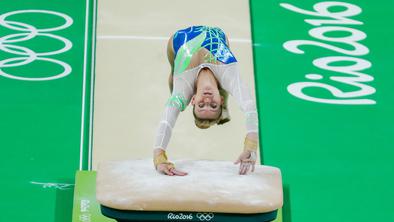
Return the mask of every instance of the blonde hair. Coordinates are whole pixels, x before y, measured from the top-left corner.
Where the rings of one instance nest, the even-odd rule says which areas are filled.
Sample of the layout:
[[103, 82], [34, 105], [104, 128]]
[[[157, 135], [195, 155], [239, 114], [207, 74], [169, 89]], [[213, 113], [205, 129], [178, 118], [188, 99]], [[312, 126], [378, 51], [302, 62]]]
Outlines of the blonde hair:
[[195, 120], [195, 124], [198, 128], [202, 129], [206, 129], [214, 125], [220, 121], [221, 117], [222, 109], [223, 109], [221, 106], [221, 110], [218, 118], [214, 119], [203, 119], [199, 118], [195, 115], [194, 108], [193, 109], [193, 113]]

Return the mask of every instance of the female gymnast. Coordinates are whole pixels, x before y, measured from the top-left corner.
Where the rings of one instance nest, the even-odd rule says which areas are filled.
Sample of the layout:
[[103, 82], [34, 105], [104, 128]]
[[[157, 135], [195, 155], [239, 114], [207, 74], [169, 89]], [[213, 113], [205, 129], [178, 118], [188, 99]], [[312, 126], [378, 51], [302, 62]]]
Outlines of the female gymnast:
[[154, 163], [156, 170], [167, 175], [172, 176], [176, 175], [181, 176], [187, 175], [187, 173], [176, 169], [173, 163], [169, 162], [165, 152], [167, 146], [176, 120], [180, 112], [184, 111], [189, 103], [193, 106], [193, 114], [195, 118], [195, 123], [198, 128], [205, 129], [215, 124], [224, 124], [230, 120], [227, 108], [227, 93], [235, 97], [238, 104], [246, 117], [246, 122], [247, 134], [245, 138], [243, 150], [234, 164], [240, 164], [239, 174], [247, 174], [250, 169], [253, 173], [256, 160], [256, 153], [258, 141], [258, 119], [256, 109], [255, 101], [252, 97], [248, 88], [240, 79], [238, 63], [232, 52], [230, 51], [228, 39], [225, 34], [220, 28], [204, 26], [194, 26], [179, 30], [170, 38], [167, 47], [167, 53], [168, 59], [171, 65], [171, 72], [169, 78], [169, 84], [171, 95], [166, 104], [165, 109], [158, 127], [154, 149]]

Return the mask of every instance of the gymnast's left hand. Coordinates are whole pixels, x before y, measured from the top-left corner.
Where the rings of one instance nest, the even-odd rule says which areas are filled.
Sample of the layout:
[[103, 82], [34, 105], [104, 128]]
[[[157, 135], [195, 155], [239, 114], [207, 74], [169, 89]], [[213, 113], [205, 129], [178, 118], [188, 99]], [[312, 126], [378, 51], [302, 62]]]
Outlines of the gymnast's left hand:
[[249, 171], [254, 172], [255, 168], [256, 160], [256, 152], [247, 150], [246, 150], [242, 152], [238, 158], [234, 163], [235, 164], [240, 164], [239, 173], [241, 175], [246, 175]]
[[238, 158], [234, 163], [235, 164], [240, 164], [239, 173], [240, 175], [244, 175], [248, 173], [250, 169], [254, 173], [257, 156], [257, 151], [258, 137], [257, 133], [250, 132], [252, 133], [248, 133], [246, 137], [245, 136], [244, 149], [243, 151]]

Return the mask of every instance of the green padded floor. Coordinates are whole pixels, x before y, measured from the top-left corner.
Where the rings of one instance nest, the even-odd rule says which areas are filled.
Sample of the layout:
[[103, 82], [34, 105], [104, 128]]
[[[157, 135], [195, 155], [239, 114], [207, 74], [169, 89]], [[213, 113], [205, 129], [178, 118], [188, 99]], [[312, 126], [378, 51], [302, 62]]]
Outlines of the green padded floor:
[[394, 152], [394, 45], [392, 40], [394, 35], [394, 0], [373, 1], [365, 0], [348, 0], [339, 2], [308, 0], [288, 0], [284, 1], [264, 0], [251, 0], [251, 11], [254, 57], [260, 127], [264, 163], [281, 168], [285, 189], [285, 197], [283, 217], [284, 222], [315, 222], [352, 221], [356, 222], [383, 221], [394, 221], [393, 199], [394, 195], [394, 166], [393, 162]]
[[70, 222], [71, 218], [75, 170], [88, 168], [88, 138], [90, 114], [89, 102], [90, 104], [92, 49], [94, 0], [1, 0], [0, 5], [0, 148], [2, 152], [0, 164], [0, 198], [0, 221], [9, 221]]

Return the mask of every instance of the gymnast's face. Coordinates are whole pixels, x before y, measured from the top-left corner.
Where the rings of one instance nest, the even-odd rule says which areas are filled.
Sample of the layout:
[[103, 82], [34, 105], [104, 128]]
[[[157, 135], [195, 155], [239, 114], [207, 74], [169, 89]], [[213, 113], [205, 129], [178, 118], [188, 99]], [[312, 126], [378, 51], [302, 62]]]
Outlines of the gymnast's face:
[[219, 117], [221, 110], [221, 106], [224, 102], [224, 98], [220, 95], [216, 81], [213, 76], [210, 70], [206, 70], [199, 74], [199, 78], [197, 82], [197, 87], [196, 94], [192, 98], [191, 102], [194, 107], [194, 112], [197, 117], [201, 119], [216, 119]]

